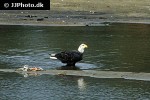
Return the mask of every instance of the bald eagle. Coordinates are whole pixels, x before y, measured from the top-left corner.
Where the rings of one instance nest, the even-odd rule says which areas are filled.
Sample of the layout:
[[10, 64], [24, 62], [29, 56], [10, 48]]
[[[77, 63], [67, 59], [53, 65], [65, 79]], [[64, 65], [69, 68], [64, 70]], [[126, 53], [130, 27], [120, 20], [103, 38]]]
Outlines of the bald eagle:
[[76, 52], [75, 50], [73, 51], [63, 51], [59, 53], [53, 54], [50, 55], [50, 58], [53, 59], [57, 59], [61, 61], [62, 63], [66, 63], [68, 67], [69, 66], [75, 66], [75, 64], [79, 61], [81, 61], [83, 56], [84, 50], [84, 49], [88, 47], [86, 44], [81, 44]]

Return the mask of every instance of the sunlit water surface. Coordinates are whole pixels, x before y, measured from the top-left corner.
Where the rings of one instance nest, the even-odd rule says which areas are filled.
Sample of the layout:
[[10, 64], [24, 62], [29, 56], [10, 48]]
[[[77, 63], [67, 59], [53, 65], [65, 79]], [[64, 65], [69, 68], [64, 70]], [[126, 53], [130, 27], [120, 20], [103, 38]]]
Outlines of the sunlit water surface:
[[[121, 71], [142, 72], [150, 72], [150, 52], [149, 54], [150, 46], [150, 24], [111, 24], [106, 26], [92, 27], [65, 27], [33, 26], [0, 26], [0, 69], [13, 69], [21, 67], [25, 65], [40, 67], [44, 69], [55, 69], [65, 65], [60, 62], [56, 60], [49, 59], [49, 54], [66, 50], [73, 50], [77, 49], [80, 44], [83, 43], [87, 44], [89, 48], [85, 50], [84, 56], [82, 61], [76, 64], [82, 71], [82, 69], [105, 70]], [[133, 100], [148, 100], [150, 97], [150, 82], [142, 81], [129, 80], [113, 79], [100, 79], [84, 77], [66, 76], [37, 75], [33, 75], [28, 77], [24, 77], [16, 73], [8, 73], [0, 72], [0, 99], [3, 100], [44, 100], [82, 100], [114, 100], [118, 99]]]

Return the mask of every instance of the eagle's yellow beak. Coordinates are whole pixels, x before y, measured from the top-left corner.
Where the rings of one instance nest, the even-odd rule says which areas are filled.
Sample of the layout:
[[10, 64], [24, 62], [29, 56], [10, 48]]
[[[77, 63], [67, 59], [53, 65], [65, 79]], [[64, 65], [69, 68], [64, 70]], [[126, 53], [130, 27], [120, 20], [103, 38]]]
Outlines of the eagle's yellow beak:
[[88, 47], [85, 43], [84, 48], [88, 48]]

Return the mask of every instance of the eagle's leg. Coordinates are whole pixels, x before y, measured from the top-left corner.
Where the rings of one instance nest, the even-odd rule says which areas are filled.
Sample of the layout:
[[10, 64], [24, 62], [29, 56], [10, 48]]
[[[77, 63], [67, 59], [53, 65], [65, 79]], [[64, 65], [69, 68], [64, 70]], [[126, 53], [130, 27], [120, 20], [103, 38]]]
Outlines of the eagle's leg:
[[67, 66], [70, 67], [68, 66], [72, 67], [75, 67], [75, 62], [70, 62], [72, 63], [67, 63], [66, 67]]

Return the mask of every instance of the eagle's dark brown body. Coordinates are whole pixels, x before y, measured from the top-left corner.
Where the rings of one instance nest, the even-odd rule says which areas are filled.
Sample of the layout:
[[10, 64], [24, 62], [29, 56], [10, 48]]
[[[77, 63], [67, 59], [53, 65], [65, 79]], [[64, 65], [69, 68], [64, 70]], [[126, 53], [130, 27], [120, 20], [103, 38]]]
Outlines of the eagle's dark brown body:
[[69, 66], [75, 66], [76, 62], [83, 60], [82, 59], [83, 54], [77, 51], [65, 51], [55, 54], [55, 56], [53, 57], [55, 57], [61, 61], [62, 63], [66, 63], [68, 67]]

